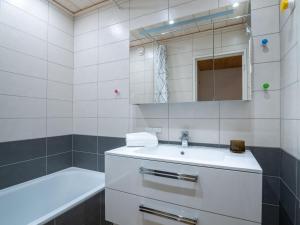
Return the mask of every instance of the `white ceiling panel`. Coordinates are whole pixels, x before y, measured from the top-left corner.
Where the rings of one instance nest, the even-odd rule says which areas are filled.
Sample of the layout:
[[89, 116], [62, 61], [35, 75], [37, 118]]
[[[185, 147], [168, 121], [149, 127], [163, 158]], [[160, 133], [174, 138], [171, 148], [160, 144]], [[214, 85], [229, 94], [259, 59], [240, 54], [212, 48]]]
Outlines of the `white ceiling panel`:
[[98, 4], [108, 1], [109, 0], [51, 0], [56, 3], [62, 7], [66, 9], [74, 14], [78, 12], [86, 9], [90, 7], [92, 7]]

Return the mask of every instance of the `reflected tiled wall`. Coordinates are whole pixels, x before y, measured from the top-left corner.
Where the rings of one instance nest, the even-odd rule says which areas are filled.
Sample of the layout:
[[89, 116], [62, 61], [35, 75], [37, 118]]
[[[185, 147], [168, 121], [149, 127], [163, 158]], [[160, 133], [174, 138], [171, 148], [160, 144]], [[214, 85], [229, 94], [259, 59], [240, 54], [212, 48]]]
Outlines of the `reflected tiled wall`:
[[2, 188], [47, 174], [72, 165], [72, 106], [73, 92], [72, 88], [73, 82], [73, 18], [65, 14], [45, 0], [20, 1], [10, 0], [0, 0], [0, 181], [0, 188]]

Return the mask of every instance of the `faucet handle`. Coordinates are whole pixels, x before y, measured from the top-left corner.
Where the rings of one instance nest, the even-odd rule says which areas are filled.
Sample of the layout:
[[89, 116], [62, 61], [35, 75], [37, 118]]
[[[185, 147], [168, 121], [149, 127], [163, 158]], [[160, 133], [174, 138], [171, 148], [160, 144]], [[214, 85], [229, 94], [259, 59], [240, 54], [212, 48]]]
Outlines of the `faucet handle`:
[[183, 138], [187, 140], [189, 139], [189, 131], [182, 131], [181, 133], [181, 137], [179, 138], [183, 139]]

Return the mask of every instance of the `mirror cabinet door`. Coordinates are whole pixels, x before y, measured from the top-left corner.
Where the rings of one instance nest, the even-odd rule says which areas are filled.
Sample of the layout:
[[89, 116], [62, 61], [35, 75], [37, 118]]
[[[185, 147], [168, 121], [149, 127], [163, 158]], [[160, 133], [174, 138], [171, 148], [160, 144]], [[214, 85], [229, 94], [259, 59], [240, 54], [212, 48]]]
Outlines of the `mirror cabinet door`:
[[246, 1], [241, 3], [238, 8], [234, 8], [231, 5], [206, 12], [190, 15], [183, 18], [177, 19], [172, 24], [168, 21], [130, 31], [130, 99], [132, 104], [143, 104], [174, 103], [204, 101], [247, 100], [251, 100], [251, 70], [252, 66], [251, 57], [251, 36], [250, 17], [249, 13], [250, 7], [250, 3]]

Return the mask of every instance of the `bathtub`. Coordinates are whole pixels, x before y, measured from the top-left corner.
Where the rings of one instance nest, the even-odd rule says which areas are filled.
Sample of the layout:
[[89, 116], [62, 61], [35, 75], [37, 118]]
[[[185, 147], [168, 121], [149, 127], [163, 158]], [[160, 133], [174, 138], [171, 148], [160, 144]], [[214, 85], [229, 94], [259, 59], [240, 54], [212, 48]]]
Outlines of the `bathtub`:
[[72, 167], [46, 176], [45, 176], [20, 184], [1, 190], [0, 191], [0, 225], [33, 225], [44, 224], [83, 202], [91, 197], [104, 190], [105, 184], [105, 177], [103, 173]]

